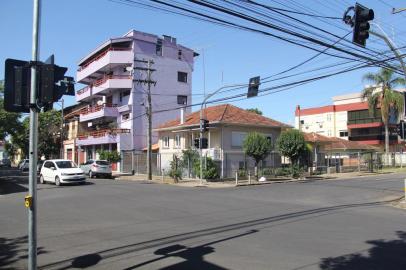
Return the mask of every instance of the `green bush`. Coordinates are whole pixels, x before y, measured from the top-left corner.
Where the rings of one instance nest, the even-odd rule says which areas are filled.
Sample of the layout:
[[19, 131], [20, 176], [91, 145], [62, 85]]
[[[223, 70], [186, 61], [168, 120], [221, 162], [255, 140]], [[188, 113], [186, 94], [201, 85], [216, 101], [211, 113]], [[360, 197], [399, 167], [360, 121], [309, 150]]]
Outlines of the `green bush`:
[[242, 178], [247, 176], [247, 171], [246, 173], [245, 169], [239, 169], [238, 172], [238, 177], [241, 177]]
[[[213, 160], [209, 157], [207, 157], [206, 160], [206, 167], [203, 161], [203, 178], [207, 180], [210, 180], [217, 179], [219, 176], [217, 172], [217, 167]], [[194, 164], [193, 166], [194, 172], [196, 176], [200, 177], [200, 162], [198, 159]]]
[[120, 161], [121, 159], [120, 153], [117, 151], [110, 151], [104, 150], [100, 150], [98, 151], [97, 151], [99, 155], [99, 159], [102, 160], [106, 160], [110, 162], [111, 163], [115, 163]]
[[180, 166], [179, 168], [179, 162], [180, 164], [178, 157], [175, 155], [174, 154], [173, 159], [170, 163], [170, 167], [169, 176], [175, 180], [176, 183], [177, 181], [178, 183], [179, 179], [182, 179], [182, 171]]

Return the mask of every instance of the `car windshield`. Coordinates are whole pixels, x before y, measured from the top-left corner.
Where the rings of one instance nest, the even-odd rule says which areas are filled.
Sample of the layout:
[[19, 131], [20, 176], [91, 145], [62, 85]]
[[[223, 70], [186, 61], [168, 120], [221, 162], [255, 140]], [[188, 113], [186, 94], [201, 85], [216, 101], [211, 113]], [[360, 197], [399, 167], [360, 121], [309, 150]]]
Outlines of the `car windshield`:
[[71, 161], [59, 161], [55, 162], [58, 168], [64, 169], [67, 168], [76, 168], [77, 166]]
[[109, 165], [109, 162], [107, 161], [99, 160], [101, 161], [96, 161], [96, 164], [99, 165]]

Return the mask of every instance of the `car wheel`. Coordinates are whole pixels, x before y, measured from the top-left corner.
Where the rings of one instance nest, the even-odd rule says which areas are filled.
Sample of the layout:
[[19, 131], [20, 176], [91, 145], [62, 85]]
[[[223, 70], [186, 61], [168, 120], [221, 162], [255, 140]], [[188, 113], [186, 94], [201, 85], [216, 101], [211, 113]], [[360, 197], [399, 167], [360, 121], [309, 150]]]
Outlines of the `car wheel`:
[[60, 186], [61, 185], [60, 180], [60, 179], [57, 175], [55, 178], [55, 184], [56, 186]]
[[93, 178], [94, 177], [94, 173], [91, 171], [89, 171], [89, 178]]
[[40, 175], [40, 183], [43, 184], [45, 183], [44, 179], [42, 175]]

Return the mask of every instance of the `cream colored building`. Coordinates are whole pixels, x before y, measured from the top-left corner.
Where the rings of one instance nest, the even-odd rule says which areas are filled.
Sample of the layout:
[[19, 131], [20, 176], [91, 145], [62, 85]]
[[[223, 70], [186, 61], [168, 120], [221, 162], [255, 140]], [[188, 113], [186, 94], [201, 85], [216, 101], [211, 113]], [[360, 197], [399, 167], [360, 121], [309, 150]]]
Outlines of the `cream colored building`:
[[[245, 137], [249, 132], [255, 131], [263, 134], [274, 143], [281, 131], [289, 127], [288, 125], [260, 115], [242, 109], [229, 104], [213, 106], [204, 110], [204, 116], [209, 122], [209, 128], [205, 135], [208, 140], [208, 148], [203, 150], [203, 155], [210, 157], [218, 164], [220, 174], [222, 178], [233, 177], [236, 171], [247, 167], [247, 165], [252, 166], [253, 161], [244, 155], [242, 144]], [[168, 169], [174, 155], [181, 156], [183, 149], [194, 149], [194, 139], [199, 137], [199, 127], [200, 111], [186, 116], [182, 119], [173, 120], [166, 123], [154, 130], [158, 132], [159, 142], [159, 151], [161, 158], [161, 168]], [[278, 155], [272, 155], [263, 162], [278, 166], [281, 161]]]

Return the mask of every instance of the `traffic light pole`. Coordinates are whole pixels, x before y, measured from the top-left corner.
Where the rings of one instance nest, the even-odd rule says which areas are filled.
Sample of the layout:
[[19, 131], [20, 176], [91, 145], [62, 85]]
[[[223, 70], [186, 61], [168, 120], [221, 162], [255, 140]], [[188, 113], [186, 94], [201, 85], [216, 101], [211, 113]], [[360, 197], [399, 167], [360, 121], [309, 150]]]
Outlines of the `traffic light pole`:
[[[37, 163], [38, 119], [38, 113], [36, 105], [37, 101], [37, 68], [34, 64], [31, 68], [30, 114], [29, 148], [29, 192], [30, 202], [28, 206], [28, 270], [37, 270], [37, 218], [36, 214], [37, 206], [37, 170], [36, 172]], [[41, 0], [33, 0], [33, 22], [32, 45], [32, 60], [34, 63], [39, 60], [39, 41]]]
[[400, 52], [399, 51], [394, 43], [387, 35], [379, 25], [371, 22], [371, 25], [373, 25], [377, 27], [382, 33], [378, 33], [372, 30], [369, 30], [369, 33], [384, 40], [389, 47], [393, 52], [399, 61], [402, 67], [404, 74], [406, 80], [406, 67]]
[[230, 85], [224, 86], [218, 89], [211, 93], [206, 96], [201, 104], [200, 115], [200, 131], [199, 146], [200, 166], [200, 185], [204, 184], [203, 183], [203, 163], [202, 144], [202, 140], [204, 135], [203, 126], [203, 122], [202, 124], [203, 118], [203, 108], [206, 104], [209, 98], [210, 98], [222, 90], [226, 88], [237, 87], [242, 86], [240, 87], [247, 86], [247, 84], [236, 84], [234, 85]]

